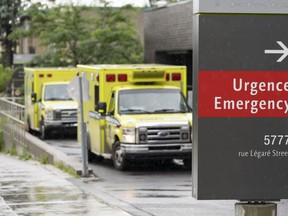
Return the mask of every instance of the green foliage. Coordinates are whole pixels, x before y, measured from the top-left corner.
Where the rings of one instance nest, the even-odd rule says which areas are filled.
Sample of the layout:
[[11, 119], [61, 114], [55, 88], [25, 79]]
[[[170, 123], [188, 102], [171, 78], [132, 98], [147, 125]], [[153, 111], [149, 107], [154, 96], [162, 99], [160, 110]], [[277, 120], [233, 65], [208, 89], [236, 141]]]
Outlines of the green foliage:
[[57, 168], [67, 173], [76, 178], [80, 177], [79, 176], [76, 172], [75, 170], [70, 167], [66, 166], [62, 163], [60, 162], [56, 162], [55, 165]]
[[143, 49], [136, 32], [136, 25], [133, 18], [135, 15], [136, 10], [130, 7], [122, 8], [113, 8], [105, 7], [99, 10], [100, 18], [98, 21], [99, 28], [94, 31], [93, 36], [98, 43], [93, 52], [95, 57], [94, 61], [102, 64], [107, 63], [123, 64], [126, 63], [143, 63]]
[[81, 7], [70, 5], [64, 5], [52, 7], [46, 7], [40, 4], [34, 4], [26, 11], [26, 15], [30, 17], [29, 26], [29, 30], [17, 29], [12, 36], [19, 39], [28, 36], [40, 38], [43, 45], [48, 47], [48, 51], [43, 55], [36, 58], [32, 63], [33, 66], [66, 66], [71, 65], [75, 66], [79, 63], [86, 64], [115, 63], [139, 63], [143, 62], [143, 50], [136, 32], [136, 27], [133, 16], [135, 16], [136, 9], [131, 7], [117, 8], [109, 8], [107, 1], [103, 1], [105, 8], [93, 8]]
[[6, 153], [12, 156], [17, 156], [18, 154], [17, 149], [16, 151], [16, 146], [17, 145], [13, 144], [12, 149], [8, 150]]
[[44, 67], [55, 66], [62, 67], [60, 66], [65, 66], [69, 65], [67, 60], [63, 58], [59, 51], [57, 50], [50, 50], [48, 51], [42, 55], [39, 55], [34, 58], [27, 66], [33, 66]]
[[48, 156], [42, 156], [39, 160], [40, 163], [46, 165], [44, 164], [49, 164], [49, 161]]
[[89, 28], [88, 30], [89, 21], [84, 18], [81, 14], [84, 8], [82, 7], [76, 7], [72, 5], [62, 6], [50, 8], [39, 10], [39, 8], [32, 7], [30, 8], [31, 24], [30, 28], [31, 30], [31, 34], [37, 36], [39, 35], [43, 45], [48, 46], [49, 51], [44, 58], [39, 58], [40, 62], [45, 65], [49, 64], [53, 64], [56, 66], [70, 65], [74, 65], [78, 64], [81, 59], [80, 53], [82, 48], [81, 44], [89, 37]]
[[20, 159], [25, 160], [30, 160], [32, 157], [27, 149], [24, 149], [24, 150], [20, 156], [19, 157]]
[[[8, 27], [10, 27], [14, 26], [17, 22], [17, 18], [19, 18], [19, 10], [21, 6], [22, 1], [20, 0], [1, 0], [0, 3], [0, 12], [1, 16], [0, 23], [0, 28], [1, 34], [2, 33], [6, 31]], [[2, 35], [2, 34], [0, 35], [4, 37], [6, 37]]]
[[4, 92], [6, 87], [6, 86], [12, 78], [13, 74], [13, 72], [11, 68], [6, 67], [5, 69], [1, 63], [0, 65], [0, 92]]
[[0, 3], [0, 41], [2, 42], [2, 46], [4, 49], [3, 55], [2, 62], [5, 66], [12, 66], [13, 58], [13, 53], [14, 41], [8, 38], [11, 33], [13, 28], [16, 26], [20, 19], [19, 18], [19, 12], [22, 5], [21, 6], [22, 2], [21, 0], [1, 0]]

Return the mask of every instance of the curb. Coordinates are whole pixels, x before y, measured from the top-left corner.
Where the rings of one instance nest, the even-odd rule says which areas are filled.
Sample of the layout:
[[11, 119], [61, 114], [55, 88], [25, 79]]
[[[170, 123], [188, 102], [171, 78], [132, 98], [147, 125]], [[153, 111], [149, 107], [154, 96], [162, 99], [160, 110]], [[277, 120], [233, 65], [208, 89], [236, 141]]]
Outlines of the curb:
[[[61, 163], [65, 166], [71, 168], [76, 174], [80, 176], [82, 175], [83, 167], [82, 163], [76, 161], [61, 151], [56, 149], [48, 144], [44, 141], [32, 135], [27, 132], [25, 132], [25, 137], [27, 146], [27, 150], [31, 153], [34, 158], [41, 159], [39, 158], [47, 157], [49, 164]], [[92, 174], [92, 170], [90, 168], [89, 170], [89, 174]]]

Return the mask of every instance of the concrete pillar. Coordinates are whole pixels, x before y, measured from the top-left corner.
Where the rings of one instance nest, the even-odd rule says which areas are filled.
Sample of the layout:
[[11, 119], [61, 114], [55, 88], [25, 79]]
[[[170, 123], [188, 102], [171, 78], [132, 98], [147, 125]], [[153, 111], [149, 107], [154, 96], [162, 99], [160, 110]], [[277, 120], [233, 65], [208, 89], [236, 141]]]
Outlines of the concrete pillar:
[[236, 203], [235, 206], [235, 216], [277, 216], [277, 205], [273, 203], [259, 203], [261, 204], [255, 203]]

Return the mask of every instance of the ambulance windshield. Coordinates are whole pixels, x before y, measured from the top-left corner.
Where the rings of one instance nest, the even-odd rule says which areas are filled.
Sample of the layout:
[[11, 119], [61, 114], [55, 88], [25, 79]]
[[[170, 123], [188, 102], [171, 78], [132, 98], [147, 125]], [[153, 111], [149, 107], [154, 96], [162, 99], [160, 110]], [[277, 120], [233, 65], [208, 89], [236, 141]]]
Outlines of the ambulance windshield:
[[45, 86], [44, 95], [44, 100], [47, 101], [64, 100], [72, 100], [69, 95], [68, 92], [67, 88], [67, 84], [50, 84]]
[[155, 114], [156, 113], [186, 113], [191, 111], [184, 98], [182, 94], [179, 90], [175, 89], [141, 89], [137, 90], [123, 90], [119, 91], [118, 108], [118, 114], [134, 114], [151, 113]]

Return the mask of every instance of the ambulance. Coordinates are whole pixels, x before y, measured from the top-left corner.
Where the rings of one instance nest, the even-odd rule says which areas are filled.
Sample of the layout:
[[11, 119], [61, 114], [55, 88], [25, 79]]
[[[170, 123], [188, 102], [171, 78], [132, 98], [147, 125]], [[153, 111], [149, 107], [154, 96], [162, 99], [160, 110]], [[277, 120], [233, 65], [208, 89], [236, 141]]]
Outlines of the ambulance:
[[40, 136], [43, 140], [47, 138], [51, 132], [63, 130], [77, 131], [77, 119], [78, 103], [72, 100], [68, 95], [67, 86], [74, 76], [75, 77], [77, 72], [76, 68], [24, 68], [25, 77], [24, 79], [25, 101], [25, 113], [26, 129], [30, 132], [36, 131], [40, 132]]
[[[126, 170], [134, 160], [150, 159], [165, 160], [182, 159], [185, 165], [191, 167], [192, 137], [192, 110], [188, 105], [186, 99], [187, 95], [186, 80], [186, 66], [174, 66], [150, 64], [144, 64], [142, 65], [78, 65], [77, 70], [79, 74], [87, 79], [89, 84], [89, 99], [83, 103], [83, 111], [84, 115], [83, 120], [86, 124], [86, 134], [88, 150], [88, 160], [100, 160], [104, 158], [112, 159], [115, 168], [119, 170]], [[78, 137], [81, 137], [81, 130], [78, 129]]]

